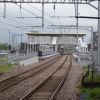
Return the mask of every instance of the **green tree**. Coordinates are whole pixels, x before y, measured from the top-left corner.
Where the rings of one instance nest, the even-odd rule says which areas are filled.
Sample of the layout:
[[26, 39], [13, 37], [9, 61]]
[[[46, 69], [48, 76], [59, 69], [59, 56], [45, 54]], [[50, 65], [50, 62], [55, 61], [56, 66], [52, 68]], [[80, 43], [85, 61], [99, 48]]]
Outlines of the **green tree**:
[[11, 46], [7, 43], [5, 43], [1, 44], [0, 42], [0, 50], [7, 50], [11, 49]]

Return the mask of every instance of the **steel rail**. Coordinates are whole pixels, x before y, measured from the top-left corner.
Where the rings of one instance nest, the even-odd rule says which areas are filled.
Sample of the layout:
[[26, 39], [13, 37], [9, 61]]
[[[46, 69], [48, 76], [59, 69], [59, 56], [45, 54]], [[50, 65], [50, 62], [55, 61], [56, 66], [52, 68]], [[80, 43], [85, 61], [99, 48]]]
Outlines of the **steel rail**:
[[60, 68], [58, 68], [50, 75], [44, 80], [41, 82], [34, 88], [20, 99], [21, 100], [28, 100], [40, 87], [41, 89], [41, 85], [42, 86], [51, 78], [53, 74], [59, 70], [64, 64], [66, 61], [68, 57], [68, 55], [65, 60], [63, 62], [59, 67]]
[[35, 67], [23, 72], [13, 76], [6, 79], [0, 82], [0, 83], [10, 79], [20, 75], [32, 70], [38, 67], [40, 67], [40, 66], [45, 64], [55, 59], [54, 57], [53, 59], [52, 59], [49, 61], [45, 62], [42, 64], [38, 65]]
[[28, 78], [36, 74], [41, 71], [50, 66], [56, 62], [63, 57], [59, 56], [58, 57], [51, 60], [43, 64], [38, 66], [38, 67], [33, 68], [25, 72], [19, 74], [6, 80], [0, 82], [5, 82], [10, 79], [15, 78], [23, 74], [29, 73], [30, 71], [40, 67], [46, 64], [50, 63], [50, 64], [36, 72], [28, 76], [17, 81], [12, 82], [14, 83], [9, 84], [4, 87], [3, 86], [0, 90], [0, 92], [5, 90], [10, 87], [15, 85]]
[[54, 92], [51, 96], [49, 100], [54, 100], [55, 99], [57, 95], [64, 83], [67, 77], [72, 66], [72, 60], [70, 56], [70, 61], [71, 61], [68, 67], [68, 69], [67, 69], [65, 74], [61, 81], [57, 87]]

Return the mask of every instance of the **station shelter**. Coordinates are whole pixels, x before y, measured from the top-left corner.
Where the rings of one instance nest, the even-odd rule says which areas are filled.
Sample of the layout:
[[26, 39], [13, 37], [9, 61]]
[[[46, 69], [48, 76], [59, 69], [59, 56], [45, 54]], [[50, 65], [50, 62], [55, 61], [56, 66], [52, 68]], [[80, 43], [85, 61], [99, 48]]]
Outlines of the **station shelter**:
[[[66, 32], [62, 33], [54, 33], [50, 32], [52, 33], [42, 32], [28, 32], [26, 33], [28, 37], [28, 43], [27, 52], [34, 52], [41, 51], [46, 53], [61, 52], [65, 52], [65, 53], [69, 52], [73, 52], [76, 48], [77, 44], [78, 46], [77, 37], [77, 33], [64, 33]], [[84, 33], [78, 33], [78, 37], [80, 41], [80, 39], [83, 40], [83, 36], [87, 34]]]

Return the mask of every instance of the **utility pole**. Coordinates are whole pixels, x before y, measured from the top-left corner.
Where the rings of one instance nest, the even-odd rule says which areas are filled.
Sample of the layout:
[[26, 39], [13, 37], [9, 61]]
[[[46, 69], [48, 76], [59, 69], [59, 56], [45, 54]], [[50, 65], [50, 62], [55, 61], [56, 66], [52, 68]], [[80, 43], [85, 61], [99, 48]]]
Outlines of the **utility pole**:
[[[97, 57], [97, 65], [100, 65], [100, 19], [98, 19], [98, 44]], [[100, 1], [98, 0], [98, 17], [100, 17]]]
[[19, 34], [21, 35], [21, 44], [22, 42], [22, 38], [23, 34]]
[[16, 49], [15, 48], [15, 44], [16, 46], [15, 41], [15, 33], [13, 33], [12, 36], [12, 44], [11, 42], [12, 46], [12, 50]]
[[42, 28], [44, 28], [44, 0], [43, 0], [42, 5]]
[[10, 46], [11, 48], [10, 41], [10, 28], [9, 31], [9, 50], [11, 49]]
[[[4, 18], [6, 18], [6, 2], [4, 2]], [[6, 1], [7, 0], [5, 0], [5, 1]]]
[[[76, 20], [77, 32], [77, 46], [78, 44], [78, 17]], [[77, 1], [76, 12], [77, 17], [78, 15], [78, 0]], [[79, 48], [78, 47], [78, 49], [79, 49]]]

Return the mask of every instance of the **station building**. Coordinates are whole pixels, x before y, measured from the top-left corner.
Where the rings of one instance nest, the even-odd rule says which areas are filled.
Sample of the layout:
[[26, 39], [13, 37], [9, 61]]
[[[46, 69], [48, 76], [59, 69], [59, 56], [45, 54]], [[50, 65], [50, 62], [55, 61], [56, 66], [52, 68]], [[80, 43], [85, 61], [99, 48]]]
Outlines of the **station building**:
[[62, 52], [63, 49], [65, 53], [66, 52], [74, 52], [72, 51], [76, 50], [77, 45], [79, 47], [79, 51], [83, 52], [87, 52], [85, 51], [87, 47], [85, 46], [82, 47], [80, 43], [80, 40], [82, 44], [83, 40], [83, 37], [87, 34], [83, 33], [78, 33], [78, 43], [77, 40], [77, 33], [66, 33], [68, 32], [64, 33], [51, 33], [53, 32], [49, 33], [45, 32], [41, 32], [35, 31], [37, 32], [32, 31], [34, 32], [28, 32], [26, 33], [28, 37], [28, 43], [27, 52], [34, 52], [41, 51], [46, 53], [61, 52]]

